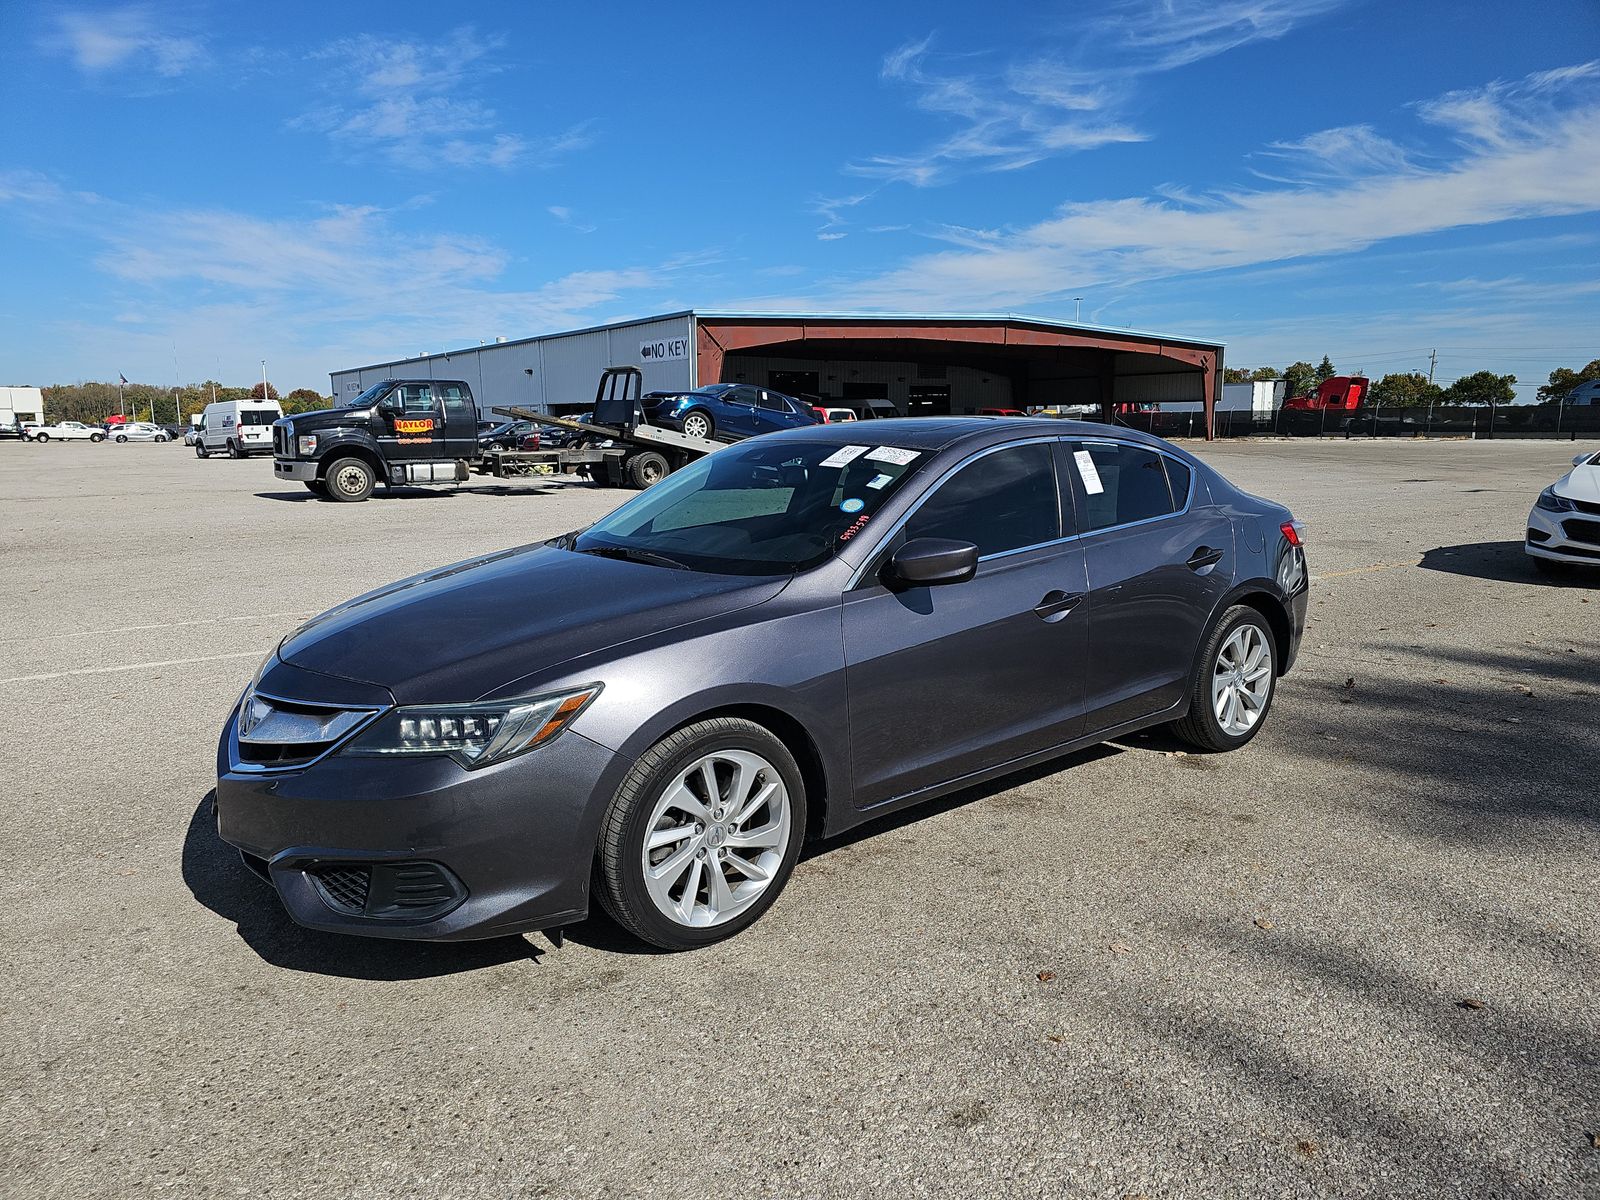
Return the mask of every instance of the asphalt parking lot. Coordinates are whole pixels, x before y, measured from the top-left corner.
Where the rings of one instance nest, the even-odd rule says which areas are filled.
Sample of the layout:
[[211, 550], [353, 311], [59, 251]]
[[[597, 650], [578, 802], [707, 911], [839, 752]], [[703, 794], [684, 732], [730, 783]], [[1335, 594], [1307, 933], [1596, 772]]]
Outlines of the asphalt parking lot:
[[629, 495], [572, 482], [400, 493], [360, 505], [330, 505], [274, 481], [266, 461], [201, 460], [174, 445], [0, 445], [0, 650], [6, 923], [0, 937], [0, 1192], [8, 1196], [594, 1196], [1575, 1197], [1600, 1195], [1600, 734], [1600, 587], [1544, 582], [1524, 563], [1518, 538], [1534, 493], [1568, 468], [1570, 443], [1259, 443], [1194, 447], [1244, 487], [1289, 503], [1310, 526], [1314, 623], [1264, 734], [1231, 757], [1184, 755], [1159, 735], [1103, 748], [815, 848], [771, 914], [733, 942], [691, 955], [648, 955], [596, 920], [555, 948], [541, 936], [442, 948], [349, 939], [300, 930], [218, 841], [206, 820], [217, 728], [264, 653], [301, 618], [390, 578], [581, 525]]

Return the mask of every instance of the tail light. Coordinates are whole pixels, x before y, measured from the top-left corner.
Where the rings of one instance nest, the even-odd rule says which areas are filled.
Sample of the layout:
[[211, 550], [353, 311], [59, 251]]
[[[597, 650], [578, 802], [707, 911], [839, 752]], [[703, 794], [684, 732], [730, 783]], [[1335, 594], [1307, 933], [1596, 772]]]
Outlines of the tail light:
[[1303, 524], [1295, 519], [1280, 525], [1281, 533], [1292, 546], [1301, 547], [1304, 543], [1303, 533], [1305, 528]]

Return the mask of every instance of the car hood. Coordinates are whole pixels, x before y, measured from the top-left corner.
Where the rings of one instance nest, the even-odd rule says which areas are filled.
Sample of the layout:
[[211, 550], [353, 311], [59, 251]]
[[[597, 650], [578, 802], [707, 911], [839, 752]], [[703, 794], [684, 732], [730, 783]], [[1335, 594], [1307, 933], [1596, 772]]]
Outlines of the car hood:
[[1600, 504], [1600, 466], [1588, 464], [1574, 468], [1552, 486], [1557, 494], [1570, 499]]
[[538, 543], [459, 563], [377, 589], [312, 619], [285, 639], [278, 651], [284, 661], [307, 670], [386, 687], [401, 704], [463, 702], [497, 694], [522, 679], [579, 657], [764, 601], [780, 593], [790, 577], [749, 577], [716, 575], [597, 557]]
[[298, 414], [287, 415], [278, 419], [289, 424], [293, 434], [310, 432], [318, 429], [335, 427], [369, 419], [372, 410], [365, 408], [341, 407], [329, 409], [318, 409]]

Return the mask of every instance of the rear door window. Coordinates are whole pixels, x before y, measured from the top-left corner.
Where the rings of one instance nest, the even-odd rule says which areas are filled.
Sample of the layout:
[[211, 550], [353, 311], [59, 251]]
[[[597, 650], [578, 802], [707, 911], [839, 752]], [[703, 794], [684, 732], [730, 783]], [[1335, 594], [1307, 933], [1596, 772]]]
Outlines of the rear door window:
[[1063, 536], [1053, 452], [1049, 443], [1031, 443], [991, 452], [966, 464], [942, 482], [905, 523], [903, 540], [927, 537], [969, 542], [977, 546], [981, 557], [1055, 541]]
[[1126, 444], [1085, 441], [1070, 444], [1077, 493], [1080, 501], [1079, 526], [1085, 533], [1168, 515], [1179, 509], [1188, 490], [1186, 466], [1182, 493], [1175, 504], [1163, 455], [1146, 448]]

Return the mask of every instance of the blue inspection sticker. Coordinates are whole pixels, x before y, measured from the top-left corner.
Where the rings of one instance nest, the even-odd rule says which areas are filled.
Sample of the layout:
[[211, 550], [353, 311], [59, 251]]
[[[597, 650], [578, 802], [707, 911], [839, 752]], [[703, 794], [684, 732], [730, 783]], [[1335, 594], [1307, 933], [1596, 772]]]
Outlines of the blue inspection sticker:
[[850, 498], [843, 501], [840, 505], [841, 512], [850, 513], [855, 513], [861, 511], [865, 506], [864, 500], [860, 498]]

